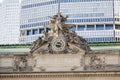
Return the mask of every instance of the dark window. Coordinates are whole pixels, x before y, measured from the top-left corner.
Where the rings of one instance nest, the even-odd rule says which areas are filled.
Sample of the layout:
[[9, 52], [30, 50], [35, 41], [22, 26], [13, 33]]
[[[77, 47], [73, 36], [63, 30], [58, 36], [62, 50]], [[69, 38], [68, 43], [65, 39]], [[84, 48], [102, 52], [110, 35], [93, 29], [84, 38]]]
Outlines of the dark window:
[[36, 34], [38, 34], [38, 29], [33, 29], [33, 35]]
[[31, 30], [27, 30], [27, 35], [31, 35]]
[[76, 27], [72, 27], [68, 30], [73, 31], [77, 30], [76, 29]]
[[44, 30], [44, 28], [40, 28], [39, 31], [40, 35]]
[[47, 34], [51, 29], [47, 28], [46, 29]]
[[105, 28], [107, 30], [112, 30], [113, 29], [113, 25], [111, 24], [107, 24]]
[[78, 29], [77, 30], [81, 31], [85, 29], [85, 25], [78, 25]]
[[115, 29], [120, 29], [120, 25], [115, 25]]
[[85, 30], [94, 30], [94, 25], [87, 25], [87, 29]]
[[104, 25], [96, 25], [96, 30], [104, 30]]

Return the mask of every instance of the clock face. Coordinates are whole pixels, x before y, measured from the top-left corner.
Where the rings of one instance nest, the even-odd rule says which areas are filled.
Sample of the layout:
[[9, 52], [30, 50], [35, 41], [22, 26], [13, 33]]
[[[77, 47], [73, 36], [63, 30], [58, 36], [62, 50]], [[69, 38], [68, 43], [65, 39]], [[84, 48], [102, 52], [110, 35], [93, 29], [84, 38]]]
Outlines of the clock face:
[[58, 38], [53, 38], [52, 45], [51, 43], [52, 49], [53, 51], [57, 52], [64, 51], [66, 46], [66, 43], [64, 38], [62, 37], [56, 37]]

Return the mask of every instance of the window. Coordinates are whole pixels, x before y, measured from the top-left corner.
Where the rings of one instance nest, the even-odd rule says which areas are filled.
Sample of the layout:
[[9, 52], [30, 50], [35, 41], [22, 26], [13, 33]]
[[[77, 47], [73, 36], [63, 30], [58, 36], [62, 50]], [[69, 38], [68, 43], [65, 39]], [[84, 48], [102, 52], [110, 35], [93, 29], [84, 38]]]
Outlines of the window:
[[46, 28], [46, 31], [47, 33], [50, 32], [50, 29]]
[[38, 29], [33, 29], [32, 35], [33, 33], [33, 35], [38, 34]]
[[27, 30], [27, 35], [31, 35], [31, 30]]
[[55, 1], [49, 1], [47, 2], [40, 3], [34, 4], [33, 4], [22, 6], [22, 9], [35, 7], [47, 5], [58, 3]]
[[77, 30], [76, 29], [76, 27], [72, 27], [68, 30], [73, 31]]
[[78, 25], [78, 29], [76, 30], [80, 31], [85, 30], [85, 25]]
[[113, 29], [113, 25], [111, 24], [107, 24], [105, 28], [107, 30], [112, 30]]
[[85, 30], [94, 30], [94, 25], [87, 25], [87, 29]]
[[115, 25], [115, 29], [120, 29], [120, 25]]
[[104, 25], [96, 25], [96, 30], [104, 30]]
[[44, 28], [40, 28], [39, 31], [40, 35], [44, 30]]

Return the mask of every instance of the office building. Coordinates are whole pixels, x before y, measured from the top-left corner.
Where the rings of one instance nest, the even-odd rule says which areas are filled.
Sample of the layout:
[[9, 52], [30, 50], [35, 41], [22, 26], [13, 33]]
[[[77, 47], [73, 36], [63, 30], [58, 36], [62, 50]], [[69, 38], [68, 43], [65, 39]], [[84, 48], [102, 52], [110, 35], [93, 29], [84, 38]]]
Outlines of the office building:
[[[1, 29], [2, 21], [2, 17], [1, 19], [2, 15], [2, 6], [0, 2], [0, 27]], [[2, 31], [0, 29], [0, 34], [2, 34]], [[1, 43], [1, 38], [0, 41]]]
[[2, 5], [1, 10], [2, 14], [1, 15], [1, 20], [2, 18], [0, 29], [1, 30], [0, 33], [1, 33], [0, 40], [0, 44], [4, 44], [2, 45], [7, 44], [18, 44], [19, 42], [20, 30], [19, 32], [20, 27], [19, 29], [20, 25], [20, 5], [19, 0], [2, 0], [4, 1], [0, 4]]
[[120, 0], [23, 0], [21, 6], [21, 12], [20, 33], [21, 31], [20, 38], [20, 42], [23, 43], [28, 43], [32, 42], [38, 38], [38, 36], [40, 36], [44, 29], [45, 30], [49, 33], [49, 29], [45, 29], [42, 27], [50, 23], [49, 20], [51, 19], [47, 16], [50, 16], [55, 15], [58, 11], [58, 2], [60, 2], [60, 11], [64, 16], [67, 15], [69, 16], [67, 23], [77, 24], [76, 25], [76, 26], [70, 29], [76, 31], [78, 35], [82, 36], [89, 42], [102, 42], [115, 41], [119, 41], [120, 39]]

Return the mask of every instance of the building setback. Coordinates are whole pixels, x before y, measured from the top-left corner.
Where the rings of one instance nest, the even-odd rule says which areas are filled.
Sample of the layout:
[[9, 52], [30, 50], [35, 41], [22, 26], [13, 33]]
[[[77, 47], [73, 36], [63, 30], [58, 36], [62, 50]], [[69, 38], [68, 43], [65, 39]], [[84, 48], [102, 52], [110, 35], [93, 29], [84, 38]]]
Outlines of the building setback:
[[20, 26], [20, 5], [19, 0], [4, 0], [2, 3], [2, 9], [1, 7], [2, 13], [1, 17], [2, 19], [0, 29], [1, 30], [0, 43], [1, 44], [18, 44], [19, 42], [20, 30], [19, 32]]
[[49, 20], [51, 19], [47, 16], [51, 16], [57, 13], [58, 11], [58, 2], [60, 2], [60, 11], [62, 14], [63, 15], [68, 15], [69, 17], [67, 21], [67, 23], [77, 24], [76, 25], [76, 26], [70, 29], [76, 31], [78, 35], [82, 36], [89, 42], [102, 42], [115, 41], [119, 41], [120, 39], [120, 4], [119, 6], [120, 2], [119, 0], [23, 0], [21, 4], [21, 15], [20, 30], [21, 34], [20, 35], [20, 42], [23, 43], [30, 43], [37, 39], [41, 34], [44, 30], [46, 30], [46, 32], [49, 32], [49, 29], [43, 29], [45, 28], [42, 27], [50, 23]]

